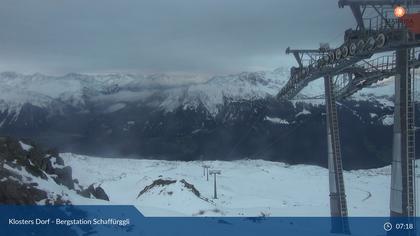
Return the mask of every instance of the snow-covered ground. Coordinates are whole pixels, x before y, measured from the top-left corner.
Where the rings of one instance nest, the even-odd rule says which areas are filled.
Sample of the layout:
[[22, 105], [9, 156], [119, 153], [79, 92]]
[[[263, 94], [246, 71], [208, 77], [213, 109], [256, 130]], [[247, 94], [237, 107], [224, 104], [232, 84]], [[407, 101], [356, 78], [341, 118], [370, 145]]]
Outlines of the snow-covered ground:
[[[307, 165], [287, 165], [283, 163], [256, 160], [191, 162], [105, 158], [92, 157], [65, 153], [61, 154], [66, 164], [73, 168], [73, 177], [78, 179], [82, 185], [88, 185], [94, 183], [100, 184], [109, 196], [110, 202], [87, 199], [83, 201], [79, 198], [74, 204], [102, 204], [135, 205], [145, 216], [194, 216], [198, 215], [213, 216], [217, 215], [228, 216], [259, 216], [263, 215], [278, 216], [329, 216], [328, 170], [320, 167]], [[379, 169], [348, 171], [344, 174], [350, 216], [388, 216], [389, 210], [390, 166]], [[209, 182], [203, 175], [202, 164], [208, 164], [213, 169], [217, 169], [222, 171], [221, 175], [217, 177], [218, 199], [213, 199], [213, 177], [209, 177]], [[151, 187], [142, 194], [138, 194], [157, 179], [170, 180], [175, 183]], [[200, 194], [198, 198], [181, 180], [193, 185]]]

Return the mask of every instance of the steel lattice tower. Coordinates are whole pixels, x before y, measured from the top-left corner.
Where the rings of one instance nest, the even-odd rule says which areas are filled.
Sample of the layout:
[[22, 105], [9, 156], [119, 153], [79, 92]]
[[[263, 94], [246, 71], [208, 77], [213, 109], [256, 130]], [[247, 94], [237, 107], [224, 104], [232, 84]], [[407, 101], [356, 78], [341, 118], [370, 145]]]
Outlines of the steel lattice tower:
[[[414, 8], [420, 13], [420, 0], [339, 0], [339, 7], [349, 6], [356, 20], [357, 28], [345, 30], [344, 43], [337, 48], [322, 47], [312, 50], [295, 50], [287, 49], [286, 53], [292, 53], [300, 66], [291, 68], [290, 79], [277, 95], [277, 99], [292, 99], [310, 82], [320, 78], [324, 78], [327, 121], [328, 165], [329, 169], [330, 199], [331, 216], [337, 217], [337, 221], [333, 222], [333, 232], [349, 233], [348, 225], [346, 219], [348, 215], [342, 168], [340, 136], [337, 111], [336, 99], [345, 99], [361, 89], [388, 77], [395, 76], [395, 99], [391, 186], [390, 215], [395, 216], [406, 217], [410, 218], [416, 215], [415, 182], [415, 135], [414, 112], [414, 95], [413, 90], [414, 74], [410, 73], [410, 68], [418, 68], [420, 64], [420, 51], [415, 48], [420, 48], [420, 34], [409, 31], [406, 23], [394, 16], [393, 11], [395, 6], [404, 6], [408, 13]], [[372, 56], [387, 52], [394, 52], [394, 54], [380, 57], [367, 62]], [[368, 16], [367, 11], [373, 13], [375, 17]]]

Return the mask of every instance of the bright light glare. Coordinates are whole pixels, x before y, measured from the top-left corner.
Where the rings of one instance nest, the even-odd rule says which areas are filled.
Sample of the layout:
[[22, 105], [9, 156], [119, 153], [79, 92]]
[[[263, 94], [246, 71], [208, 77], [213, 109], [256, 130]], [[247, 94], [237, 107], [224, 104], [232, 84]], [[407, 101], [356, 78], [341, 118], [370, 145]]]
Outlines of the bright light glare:
[[406, 10], [405, 8], [401, 6], [396, 6], [398, 7], [395, 7], [394, 11], [394, 15], [398, 18], [402, 17], [406, 14]]

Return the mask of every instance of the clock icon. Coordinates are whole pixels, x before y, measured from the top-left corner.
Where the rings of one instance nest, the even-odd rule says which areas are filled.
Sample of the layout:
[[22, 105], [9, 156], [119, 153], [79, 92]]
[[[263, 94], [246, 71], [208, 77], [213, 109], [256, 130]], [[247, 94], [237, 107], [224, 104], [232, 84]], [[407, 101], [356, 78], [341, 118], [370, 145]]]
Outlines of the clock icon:
[[383, 227], [384, 227], [384, 230], [388, 232], [391, 231], [393, 227], [391, 223], [387, 222], [386, 222]]

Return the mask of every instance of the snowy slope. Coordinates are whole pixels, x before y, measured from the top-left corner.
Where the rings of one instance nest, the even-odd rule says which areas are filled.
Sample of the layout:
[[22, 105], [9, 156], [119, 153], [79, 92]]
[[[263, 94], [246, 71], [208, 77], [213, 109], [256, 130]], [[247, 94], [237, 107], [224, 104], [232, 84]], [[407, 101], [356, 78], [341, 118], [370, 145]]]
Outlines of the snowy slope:
[[[67, 153], [61, 154], [66, 164], [73, 167], [73, 175], [83, 184], [94, 182], [101, 185], [110, 197], [110, 204], [125, 204], [134, 205], [146, 215], [151, 216], [195, 216], [199, 215], [248, 216], [259, 216], [263, 215], [280, 216], [329, 216], [328, 179], [328, 170], [319, 167], [306, 165], [289, 166], [283, 163], [255, 160], [245, 160], [228, 162], [224, 161], [212, 161], [204, 162], [213, 168], [222, 170], [222, 175], [218, 177], [218, 199], [212, 199], [213, 193], [213, 178], [208, 183], [203, 175], [202, 162], [197, 161], [191, 162], [119, 159], [91, 157]], [[379, 169], [363, 170], [345, 172], [345, 180], [350, 216], [388, 216], [390, 176], [390, 166]], [[182, 179], [191, 184], [200, 192], [200, 198], [182, 184]], [[158, 185], [148, 188], [157, 179], [175, 182], [164, 186]], [[140, 192], [145, 188], [149, 189], [139, 196]]]

